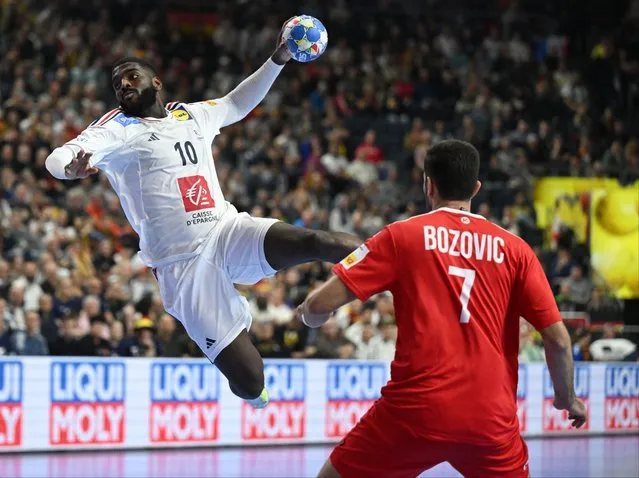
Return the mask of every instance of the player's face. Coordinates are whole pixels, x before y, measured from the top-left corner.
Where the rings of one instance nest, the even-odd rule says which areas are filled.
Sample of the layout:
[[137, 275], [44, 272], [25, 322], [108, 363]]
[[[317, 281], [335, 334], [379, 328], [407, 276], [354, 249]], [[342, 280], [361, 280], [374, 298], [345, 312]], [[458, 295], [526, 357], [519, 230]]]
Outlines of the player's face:
[[157, 100], [157, 95], [161, 85], [160, 81], [157, 77], [153, 77], [152, 73], [136, 63], [125, 63], [114, 69], [112, 76], [112, 84], [119, 104], [123, 111], [128, 114], [134, 116], [140, 116], [142, 112], [151, 107]]

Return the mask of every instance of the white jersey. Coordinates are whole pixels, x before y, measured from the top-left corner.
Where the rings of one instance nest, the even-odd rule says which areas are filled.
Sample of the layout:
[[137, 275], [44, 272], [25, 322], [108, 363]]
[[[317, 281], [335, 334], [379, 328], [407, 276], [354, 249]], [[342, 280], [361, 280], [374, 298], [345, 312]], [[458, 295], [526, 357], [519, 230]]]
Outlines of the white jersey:
[[140, 238], [140, 255], [145, 265], [153, 267], [176, 260], [185, 259], [197, 253], [222, 216], [236, 209], [224, 200], [216, 173], [211, 145], [224, 122], [228, 109], [227, 100], [210, 100], [192, 104], [167, 103], [167, 116], [161, 119], [129, 117], [118, 109], [111, 111], [88, 127], [83, 133], [66, 145], [93, 152], [90, 163], [105, 173], [118, 196], [127, 219]]
[[166, 105], [167, 116], [163, 118], [147, 118], [129, 117], [119, 109], [113, 110], [92, 124], [76, 138], [51, 153], [46, 161], [46, 167], [55, 178], [66, 179], [65, 168], [81, 150], [93, 153], [89, 163], [105, 173], [118, 196], [128, 220], [140, 238], [140, 255], [146, 266], [155, 267], [197, 255], [223, 216], [237, 213], [234, 207], [225, 201], [218, 180], [212, 155], [212, 141], [222, 127], [240, 121], [262, 100], [283, 68], [270, 58], [260, 68], [221, 99], [188, 104], [170, 103]]

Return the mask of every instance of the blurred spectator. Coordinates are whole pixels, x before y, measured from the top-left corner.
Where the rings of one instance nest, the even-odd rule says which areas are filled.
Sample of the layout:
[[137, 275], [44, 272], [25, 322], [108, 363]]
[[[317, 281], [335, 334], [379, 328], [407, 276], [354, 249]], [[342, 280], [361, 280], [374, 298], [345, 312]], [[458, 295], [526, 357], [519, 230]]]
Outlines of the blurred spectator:
[[562, 282], [559, 288], [559, 293], [555, 297], [558, 307], [561, 312], [573, 312], [576, 310], [576, 306], [571, 297], [571, 290], [569, 282]]
[[356, 349], [355, 356], [357, 359], [364, 360], [374, 359], [379, 348], [381, 340], [379, 336], [377, 335], [376, 330], [372, 323], [369, 322], [362, 325], [361, 331], [361, 335], [355, 343]]
[[593, 325], [601, 324], [619, 319], [619, 307], [611, 299], [605, 296], [600, 288], [597, 287], [593, 288], [591, 297], [586, 309], [588, 313], [590, 322]]
[[384, 315], [379, 322], [379, 340], [369, 356], [370, 359], [375, 360], [379, 360], [389, 362], [393, 360], [395, 356], [397, 333], [397, 327], [392, 317], [388, 315]]
[[279, 358], [286, 357], [286, 353], [281, 345], [275, 336], [275, 327], [272, 321], [259, 322], [252, 327], [253, 342], [262, 357], [267, 358]]
[[18, 337], [18, 352], [20, 355], [31, 356], [37, 356], [48, 355], [49, 353], [48, 347], [46, 341], [40, 332], [40, 318], [39, 313], [33, 310], [27, 312], [25, 316], [25, 332]]
[[375, 309], [375, 302], [369, 301], [364, 303], [360, 314], [356, 321], [345, 330], [344, 334], [345, 338], [354, 344], [358, 344], [362, 339], [362, 332], [365, 326], [373, 324], [373, 312]]
[[520, 318], [519, 347], [519, 362], [524, 363], [545, 362], [545, 357], [543, 347], [538, 343], [535, 337], [535, 332], [532, 326], [522, 318]]
[[181, 357], [181, 348], [176, 325], [176, 321], [171, 315], [164, 313], [159, 317], [157, 324], [157, 340], [161, 348], [163, 357]]
[[77, 314], [70, 313], [62, 318], [60, 322], [60, 329], [59, 334], [56, 340], [49, 344], [50, 354], [57, 356], [77, 356], [82, 354], [78, 340], [78, 319]]
[[[16, 339], [15, 335], [12, 330], [8, 326], [4, 314], [0, 314], [0, 356], [5, 355], [15, 355], [18, 351], [18, 347], [16, 343]], [[3, 299], [0, 299], [0, 312], [2, 312], [4, 308], [4, 303]]]
[[381, 162], [383, 158], [383, 154], [376, 142], [376, 132], [372, 130], [367, 131], [363, 141], [355, 150], [355, 157], [374, 164]]
[[590, 361], [591, 357], [590, 350], [590, 346], [592, 338], [591, 332], [587, 329], [583, 328], [578, 328], [580, 329], [575, 330], [573, 336], [573, 359], [576, 361]]
[[88, 334], [82, 336], [78, 341], [79, 355], [86, 356], [111, 356], [112, 352], [111, 345], [108, 339], [109, 333], [108, 323], [102, 315], [90, 318], [90, 329]]
[[58, 322], [53, 313], [53, 299], [51, 295], [44, 293], [39, 298], [37, 311], [40, 318], [40, 331], [49, 345], [56, 339], [58, 332]]
[[568, 298], [575, 306], [577, 311], [585, 311], [591, 295], [592, 287], [592, 283], [589, 278], [585, 277], [582, 266], [574, 265], [571, 269], [569, 277], [565, 280], [568, 290]]
[[309, 358], [315, 355], [316, 349], [312, 342], [312, 337], [315, 333], [315, 331], [306, 327], [298, 320], [293, 319], [277, 327], [275, 331], [275, 336], [285, 357], [296, 358]]
[[109, 326], [109, 338], [112, 351], [117, 351], [124, 336], [125, 331], [123, 323], [119, 320], [113, 320]]
[[135, 322], [134, 327], [134, 335], [131, 337], [126, 337], [121, 341], [119, 346], [116, 351], [117, 355], [125, 357], [154, 357], [161, 356], [162, 352], [155, 336], [156, 327], [152, 320], [146, 317], [142, 317]]
[[329, 319], [320, 329], [316, 343], [316, 347], [317, 351], [315, 357], [327, 359], [346, 359], [353, 358], [356, 350], [355, 345], [350, 341], [344, 337], [343, 331], [339, 327], [334, 319]]
[[294, 311], [284, 302], [285, 298], [285, 288], [278, 286], [272, 289], [269, 296], [269, 301], [267, 309], [267, 312], [269, 319], [274, 321], [275, 325], [279, 325], [287, 323], [291, 320]]

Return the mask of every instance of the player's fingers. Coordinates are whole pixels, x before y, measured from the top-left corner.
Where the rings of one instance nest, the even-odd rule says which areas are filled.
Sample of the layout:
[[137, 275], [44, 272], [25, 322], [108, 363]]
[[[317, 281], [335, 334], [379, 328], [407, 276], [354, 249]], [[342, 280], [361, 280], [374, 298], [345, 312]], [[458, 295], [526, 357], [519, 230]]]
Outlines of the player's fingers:
[[88, 175], [97, 174], [99, 172], [98, 168], [92, 167], [91, 167], [87, 169], [87, 171]]
[[81, 161], [84, 163], [88, 163], [92, 155], [92, 153], [90, 152], [83, 152], [83, 154], [81, 158]]

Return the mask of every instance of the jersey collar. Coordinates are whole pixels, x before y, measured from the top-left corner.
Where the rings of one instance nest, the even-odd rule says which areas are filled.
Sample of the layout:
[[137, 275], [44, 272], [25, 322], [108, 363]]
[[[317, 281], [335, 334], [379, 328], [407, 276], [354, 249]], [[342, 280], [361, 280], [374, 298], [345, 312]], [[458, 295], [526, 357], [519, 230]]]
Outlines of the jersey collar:
[[470, 216], [479, 219], [485, 219], [483, 216], [471, 213], [467, 211], [464, 211], [447, 207], [442, 207], [430, 212], [432, 213], [440, 211], [443, 211], [451, 213]]

